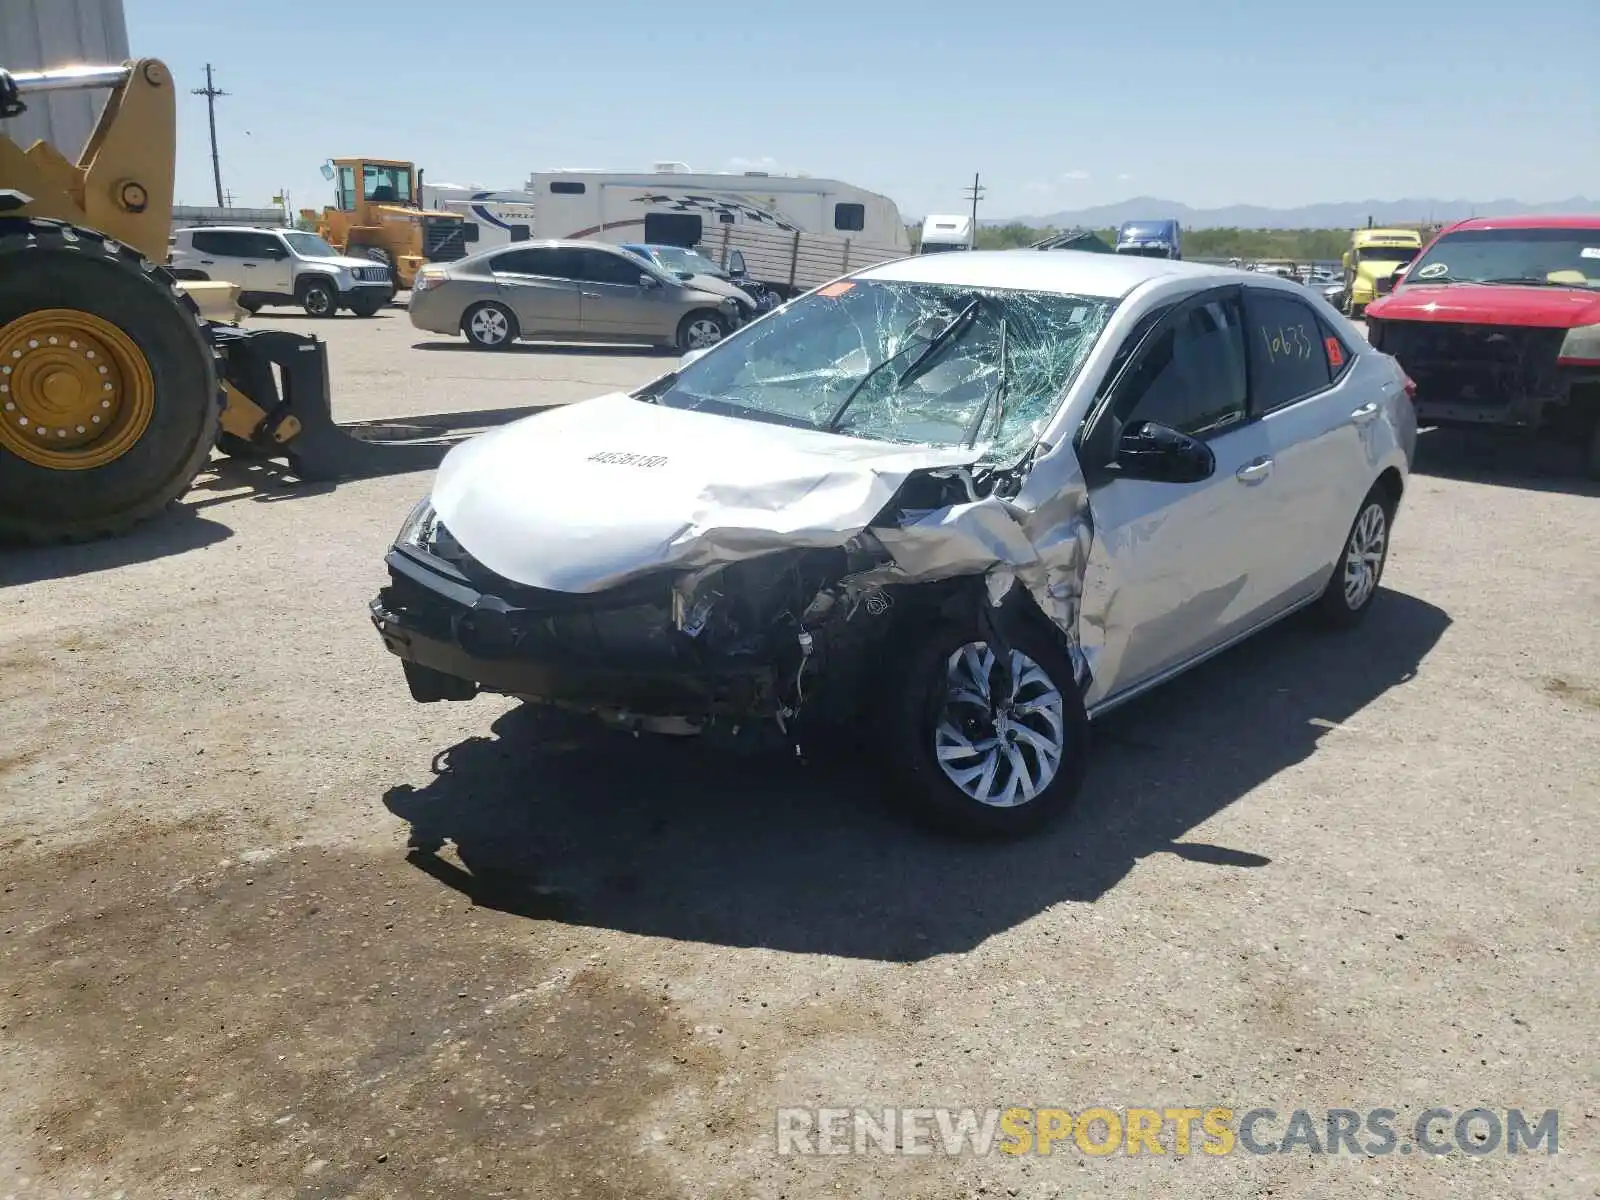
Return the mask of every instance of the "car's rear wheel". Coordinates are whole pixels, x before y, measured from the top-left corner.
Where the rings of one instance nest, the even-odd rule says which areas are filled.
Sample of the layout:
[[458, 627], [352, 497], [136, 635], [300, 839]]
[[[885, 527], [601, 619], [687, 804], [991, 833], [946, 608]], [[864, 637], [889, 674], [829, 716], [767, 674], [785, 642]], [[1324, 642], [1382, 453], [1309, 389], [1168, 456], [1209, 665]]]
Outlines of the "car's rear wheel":
[[677, 349], [682, 352], [708, 348], [721, 340], [728, 333], [728, 324], [725, 318], [719, 314], [706, 309], [687, 314], [680, 323], [677, 335]]
[[904, 796], [924, 820], [972, 836], [1013, 836], [1033, 831], [1066, 810], [1081, 792], [1088, 747], [1087, 718], [1069, 660], [1046, 635], [1028, 626], [1010, 632], [1010, 650], [999, 651], [969, 626], [941, 626], [910, 653], [886, 731]]
[[1395, 507], [1394, 498], [1387, 488], [1380, 484], [1374, 486], [1362, 502], [1348, 534], [1337, 566], [1317, 604], [1319, 613], [1325, 622], [1337, 628], [1352, 627], [1364, 619], [1376, 596], [1386, 562]]
[[505, 307], [492, 301], [474, 305], [467, 310], [462, 319], [462, 330], [468, 341], [476, 348], [487, 350], [505, 350], [517, 339], [519, 331], [515, 316]]

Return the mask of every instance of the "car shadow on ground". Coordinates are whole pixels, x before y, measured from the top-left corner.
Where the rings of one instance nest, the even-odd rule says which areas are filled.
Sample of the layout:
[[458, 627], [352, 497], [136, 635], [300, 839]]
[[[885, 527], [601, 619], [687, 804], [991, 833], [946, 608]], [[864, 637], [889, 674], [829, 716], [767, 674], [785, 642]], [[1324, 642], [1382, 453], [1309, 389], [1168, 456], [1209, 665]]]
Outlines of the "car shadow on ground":
[[1420, 433], [1413, 470], [1415, 474], [1530, 490], [1600, 497], [1600, 481], [1589, 479], [1583, 469], [1584, 444], [1578, 439], [1565, 441], [1513, 431], [1441, 429], [1434, 428]]
[[233, 530], [224, 524], [199, 516], [193, 504], [176, 506], [124, 534], [87, 542], [34, 548], [0, 541], [0, 588], [92, 573], [189, 552], [233, 537]]
[[247, 315], [246, 323], [265, 320], [279, 319], [322, 322], [327, 321], [366, 321], [373, 322], [392, 319], [402, 314], [387, 306], [370, 315], [364, 316], [351, 312], [342, 310], [325, 317], [315, 317], [301, 309], [286, 306], [281, 309], [262, 309]]
[[1269, 860], [1249, 849], [1190, 840], [1194, 828], [1262, 783], [1314, 753], [1319, 740], [1391, 688], [1407, 682], [1450, 624], [1443, 610], [1387, 589], [1359, 632], [1330, 636], [1292, 619], [1096, 723], [1094, 755], [1083, 800], [1069, 818], [1032, 839], [1007, 843], [965, 842], [924, 832], [883, 800], [884, 786], [864, 758], [837, 756], [806, 766], [786, 757], [754, 760], [655, 739], [542, 730], [540, 715], [522, 707], [495, 721], [492, 736], [471, 738], [438, 755], [432, 783], [390, 789], [384, 804], [412, 825], [410, 862], [480, 905], [532, 918], [715, 944], [907, 962], [964, 951], [1062, 901], [1093, 902], [1117, 884], [1144, 857], [1165, 852], [1230, 870], [1266, 866]]
[[463, 340], [455, 341], [425, 341], [414, 343], [411, 348], [426, 351], [450, 351], [489, 354], [557, 354], [567, 356], [587, 356], [610, 357], [623, 356], [646, 357], [675, 357], [679, 352], [671, 348], [634, 344], [536, 342], [520, 341], [492, 350], [483, 350]]

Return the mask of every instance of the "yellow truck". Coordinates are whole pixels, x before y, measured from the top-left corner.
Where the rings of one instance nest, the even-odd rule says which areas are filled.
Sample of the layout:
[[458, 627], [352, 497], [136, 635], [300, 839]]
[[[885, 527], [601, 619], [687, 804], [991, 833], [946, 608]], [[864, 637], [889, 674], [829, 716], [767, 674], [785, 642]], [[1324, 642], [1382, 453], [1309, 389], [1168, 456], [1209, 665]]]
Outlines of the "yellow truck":
[[325, 240], [342, 254], [369, 259], [387, 266], [397, 287], [410, 288], [418, 270], [426, 262], [447, 262], [464, 258], [479, 235], [477, 225], [467, 223], [460, 214], [421, 209], [421, 172], [412, 162], [371, 158], [330, 159], [321, 167], [324, 177], [335, 184], [335, 204], [320, 211], [305, 208], [300, 215]]
[[1393, 290], [1395, 272], [1418, 255], [1423, 245], [1423, 237], [1419, 230], [1398, 228], [1368, 228], [1354, 230], [1350, 247], [1343, 255], [1344, 281], [1343, 307], [1346, 314], [1354, 318], [1360, 317], [1368, 304]]

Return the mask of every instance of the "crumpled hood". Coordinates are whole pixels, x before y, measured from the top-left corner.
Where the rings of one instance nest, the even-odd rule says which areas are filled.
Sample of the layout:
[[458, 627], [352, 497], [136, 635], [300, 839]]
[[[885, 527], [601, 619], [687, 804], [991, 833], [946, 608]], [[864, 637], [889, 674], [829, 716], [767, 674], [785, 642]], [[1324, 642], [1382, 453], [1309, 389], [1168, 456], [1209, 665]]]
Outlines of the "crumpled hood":
[[965, 465], [977, 461], [983, 448], [903, 446], [650, 404], [616, 393], [540, 413], [478, 436], [452, 450], [442, 462], [431, 497], [438, 518], [462, 547], [487, 569], [522, 585], [578, 593], [600, 591], [661, 567], [693, 568], [790, 548], [840, 546], [877, 516], [909, 474], [920, 469]]
[[1600, 291], [1575, 287], [1499, 285], [1465, 283], [1433, 284], [1418, 282], [1401, 285], [1394, 293], [1377, 301], [1367, 308], [1367, 315], [1377, 319], [1555, 328], [1565, 329], [1600, 322]]

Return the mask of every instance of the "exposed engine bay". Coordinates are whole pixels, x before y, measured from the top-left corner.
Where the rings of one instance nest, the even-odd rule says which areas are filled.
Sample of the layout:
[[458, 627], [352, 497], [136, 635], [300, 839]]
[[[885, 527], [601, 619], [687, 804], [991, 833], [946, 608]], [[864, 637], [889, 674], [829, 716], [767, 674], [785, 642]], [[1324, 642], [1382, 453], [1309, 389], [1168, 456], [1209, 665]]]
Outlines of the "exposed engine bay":
[[1373, 346], [1397, 358], [1416, 384], [1415, 404], [1420, 421], [1437, 423], [1494, 424], [1539, 427], [1565, 416], [1575, 386], [1600, 380], [1600, 373], [1590, 369], [1587, 376], [1557, 364], [1566, 329], [1378, 319], [1368, 316], [1368, 336]]

